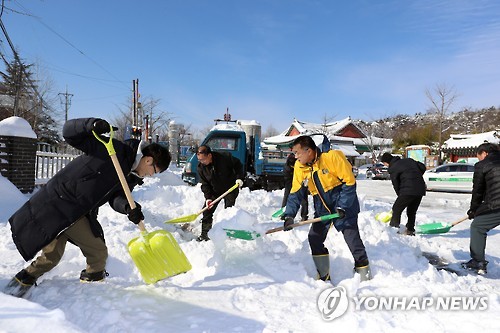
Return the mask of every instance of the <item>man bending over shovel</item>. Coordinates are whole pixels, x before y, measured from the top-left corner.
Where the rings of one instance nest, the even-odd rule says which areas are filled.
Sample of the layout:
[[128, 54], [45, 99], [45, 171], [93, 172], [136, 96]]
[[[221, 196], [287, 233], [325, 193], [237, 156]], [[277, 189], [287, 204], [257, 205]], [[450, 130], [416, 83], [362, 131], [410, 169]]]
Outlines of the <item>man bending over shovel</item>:
[[[103, 280], [108, 274], [105, 269], [108, 254], [104, 239], [103, 230], [97, 219], [98, 208], [107, 202], [116, 211], [127, 215], [130, 221], [137, 224], [144, 219], [139, 203], [134, 210], [130, 208], [115, 169], [105, 146], [94, 136], [93, 132], [99, 135], [110, 131], [110, 124], [103, 119], [87, 118], [69, 120], [64, 124], [63, 135], [67, 143], [85, 153], [72, 161], [55, 175], [18, 210], [9, 220], [15, 245], [24, 259], [29, 261], [42, 249], [41, 255], [28, 266], [17, 274], [9, 285], [17, 296], [22, 296], [36, 281], [41, 275], [49, 271], [58, 264], [63, 255], [67, 240], [79, 247], [86, 259], [86, 268], [80, 272], [80, 280], [87, 282]], [[171, 158], [169, 151], [161, 145], [153, 143], [143, 148], [139, 154], [139, 140], [133, 139], [123, 142], [113, 139], [117, 158], [124, 172], [128, 184], [131, 190], [137, 185], [141, 185], [143, 177], [162, 172], [168, 168]]]
[[[198, 148], [196, 155], [199, 161], [197, 171], [201, 181], [201, 189], [205, 198], [205, 203], [204, 208], [209, 207], [203, 213], [201, 234], [196, 241], [209, 241], [208, 232], [212, 227], [214, 210], [217, 208], [218, 202], [213, 205], [212, 201], [221, 195], [238, 182], [240, 188], [243, 184], [243, 166], [240, 160], [234, 157], [229, 153], [212, 152], [211, 148], [207, 145], [203, 145]], [[233, 207], [239, 192], [237, 188], [224, 197], [225, 208]]]
[[299, 136], [293, 143], [292, 151], [297, 159], [295, 166], [291, 192], [288, 198], [284, 215], [284, 231], [290, 230], [303, 198], [306, 197], [308, 188], [312, 196], [315, 211], [314, 218], [338, 212], [339, 218], [313, 223], [310, 229], [308, 237], [313, 259], [318, 273], [318, 278], [324, 281], [330, 281], [330, 271], [329, 250], [323, 245], [332, 224], [337, 230], [342, 232], [345, 240], [354, 258], [354, 271], [359, 273], [362, 281], [371, 279], [368, 256], [360, 236], [357, 222], [360, 209], [356, 191], [356, 184], [355, 177], [352, 172], [352, 167], [342, 152], [337, 150], [331, 150], [327, 152], [321, 152], [311, 137], [307, 136]]

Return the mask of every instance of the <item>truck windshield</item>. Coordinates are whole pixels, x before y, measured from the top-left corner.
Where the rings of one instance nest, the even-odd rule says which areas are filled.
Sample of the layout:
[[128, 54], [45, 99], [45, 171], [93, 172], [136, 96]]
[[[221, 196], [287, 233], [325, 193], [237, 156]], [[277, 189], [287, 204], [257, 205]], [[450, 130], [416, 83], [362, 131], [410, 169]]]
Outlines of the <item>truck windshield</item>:
[[238, 150], [238, 138], [229, 138], [216, 137], [209, 139], [210, 140], [206, 143], [212, 150], [223, 151], [234, 151]]

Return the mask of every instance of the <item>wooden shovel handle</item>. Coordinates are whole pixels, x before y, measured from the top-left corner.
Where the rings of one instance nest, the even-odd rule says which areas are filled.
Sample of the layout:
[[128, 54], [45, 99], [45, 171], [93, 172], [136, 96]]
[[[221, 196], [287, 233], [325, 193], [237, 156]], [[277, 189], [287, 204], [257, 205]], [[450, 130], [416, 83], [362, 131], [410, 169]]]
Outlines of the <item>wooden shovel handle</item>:
[[452, 227], [464, 221], [469, 219], [468, 216], [465, 217], [452, 223], [451, 225]]
[[212, 205], [218, 202], [222, 199], [228, 194], [238, 187], [238, 183], [235, 183], [235, 184], [220, 196], [211, 202], [211, 204], [209, 207], [208, 205], [198, 212], [197, 215], [199, 215], [203, 213], [205, 211], [211, 208]]
[[[331, 214], [327, 215], [312, 219], [292, 224], [290, 227], [293, 228], [304, 225], [310, 224], [321, 221], [328, 220], [335, 218], [337, 218], [340, 216], [337, 214]], [[271, 229], [266, 231], [266, 234], [268, 234], [284, 230], [284, 226], [280, 227], [279, 227]]]
[[[111, 158], [114, 166], [116, 170], [128, 202], [131, 209], [135, 209], [136, 205], [131, 193], [130, 189], [126, 180], [122, 169], [117, 158], [116, 154], [112, 155], [110, 155]], [[139, 228], [141, 232], [146, 232], [146, 229], [144, 224], [141, 220], [138, 225]]]

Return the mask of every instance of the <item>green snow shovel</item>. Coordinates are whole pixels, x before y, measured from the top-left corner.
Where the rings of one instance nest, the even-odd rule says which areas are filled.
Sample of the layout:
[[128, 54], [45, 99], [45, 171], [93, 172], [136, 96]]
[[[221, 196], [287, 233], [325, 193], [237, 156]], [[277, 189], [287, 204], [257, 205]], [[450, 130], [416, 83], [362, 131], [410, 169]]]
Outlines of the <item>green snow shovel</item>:
[[279, 210], [272, 214], [272, 218], [277, 218], [281, 217], [284, 213], [286, 209], [286, 206], [283, 207], [279, 209]]
[[[140, 221], [138, 225], [141, 232], [140, 236], [131, 240], [128, 244], [128, 249], [132, 259], [136, 265], [144, 281], [148, 284], [154, 283], [158, 281], [174, 275], [187, 272], [191, 269], [191, 265], [180, 247], [171, 234], [164, 230], [158, 230], [148, 234], [144, 225], [144, 221]], [[136, 206], [127, 183], [122, 169], [120, 165], [114, 148], [112, 143], [113, 135], [113, 129], [110, 125], [110, 135], [108, 143], [102, 139], [93, 131], [95, 137], [104, 144], [110, 156], [131, 209], [134, 209]]]
[[211, 208], [213, 204], [217, 203], [219, 201], [223, 198], [228, 194], [238, 187], [237, 183], [220, 196], [214, 200], [212, 202], [210, 206], [207, 206], [198, 212], [193, 214], [173, 219], [163, 222], [167, 224], [176, 223], [182, 223], [191, 222], [195, 220], [201, 214], [205, 211]]
[[416, 233], [421, 234], [435, 234], [446, 233], [454, 226], [468, 219], [468, 217], [465, 217], [457, 221], [450, 223], [441, 223], [441, 222], [425, 224], [421, 225], [416, 225], [415, 228]]
[[[234, 229], [223, 229], [226, 231], [226, 235], [231, 238], [236, 238], [246, 240], [252, 240], [257, 238], [261, 236], [261, 234], [255, 231], [240, 230]], [[338, 218], [339, 216], [336, 212], [335, 214], [331, 214], [312, 219], [295, 223], [290, 226], [292, 228], [317, 222], [322, 221]], [[269, 234], [284, 230], [283, 226], [275, 228], [266, 231], [265, 234]]]

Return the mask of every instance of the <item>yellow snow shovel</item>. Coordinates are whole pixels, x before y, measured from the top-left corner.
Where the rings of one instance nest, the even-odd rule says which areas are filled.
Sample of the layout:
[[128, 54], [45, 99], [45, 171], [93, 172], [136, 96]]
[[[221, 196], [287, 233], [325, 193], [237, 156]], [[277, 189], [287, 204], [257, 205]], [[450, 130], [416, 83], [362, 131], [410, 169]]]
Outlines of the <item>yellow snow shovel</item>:
[[207, 206], [198, 212], [193, 214], [177, 218], [166, 221], [164, 223], [170, 224], [171, 223], [181, 223], [190, 222], [194, 221], [197, 217], [205, 211], [211, 208], [213, 204], [217, 203], [219, 201], [239, 186], [237, 182], [235, 185], [234, 185], [225, 192], [220, 196], [214, 200], [212, 202], [210, 206]]
[[[189, 271], [192, 267], [182, 250], [172, 235], [164, 230], [158, 230], [151, 233], [147, 232], [142, 220], [138, 225], [141, 232], [140, 236], [131, 240], [128, 244], [128, 250], [144, 281], [148, 284], [154, 283], [168, 277]], [[102, 139], [93, 131], [94, 136], [105, 145], [111, 158], [121, 183], [124, 192], [131, 209], [136, 208], [135, 202], [132, 197], [130, 189], [127, 183], [112, 143], [113, 133], [113, 129], [110, 125], [110, 137], [108, 143]]]

